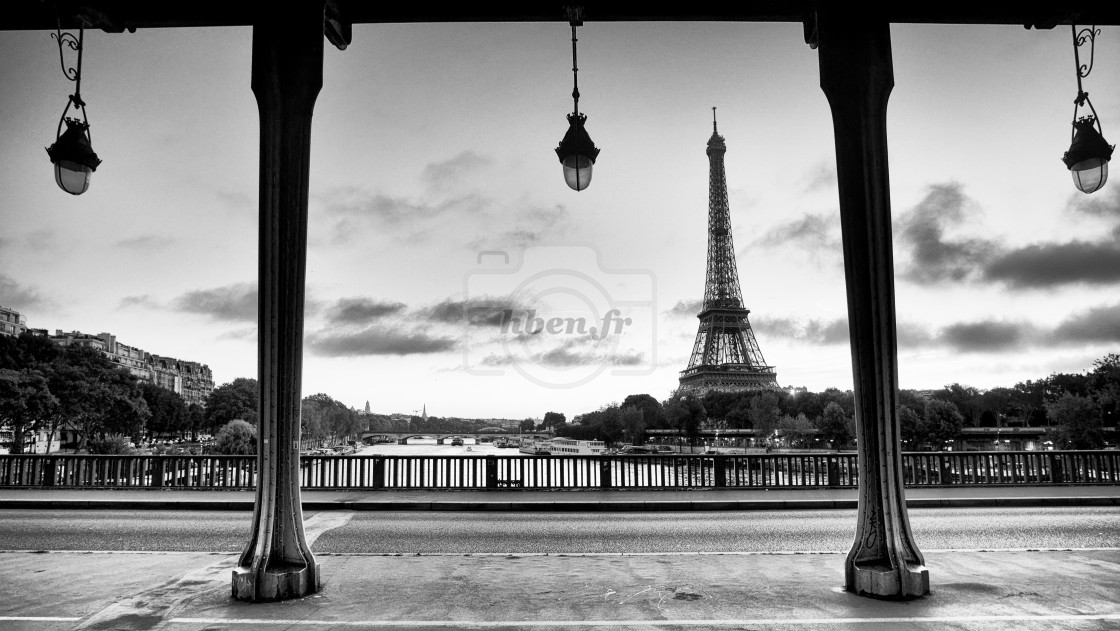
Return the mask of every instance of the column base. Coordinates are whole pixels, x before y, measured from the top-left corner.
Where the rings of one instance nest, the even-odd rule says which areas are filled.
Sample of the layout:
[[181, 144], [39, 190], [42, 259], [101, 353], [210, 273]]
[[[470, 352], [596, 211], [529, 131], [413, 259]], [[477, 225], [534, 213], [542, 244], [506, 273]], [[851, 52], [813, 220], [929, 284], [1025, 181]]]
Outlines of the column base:
[[318, 592], [320, 588], [320, 569], [317, 563], [313, 562], [307, 566], [286, 565], [277, 567], [269, 567], [258, 574], [254, 573], [250, 567], [239, 567], [234, 569], [232, 575], [232, 595], [235, 599], [254, 602], [278, 601], [302, 597]]
[[881, 564], [866, 563], [849, 566], [846, 573], [846, 589], [858, 595], [884, 599], [903, 600], [919, 598], [928, 595], [930, 591], [928, 570], [924, 565], [908, 563], [901, 567], [895, 568]]

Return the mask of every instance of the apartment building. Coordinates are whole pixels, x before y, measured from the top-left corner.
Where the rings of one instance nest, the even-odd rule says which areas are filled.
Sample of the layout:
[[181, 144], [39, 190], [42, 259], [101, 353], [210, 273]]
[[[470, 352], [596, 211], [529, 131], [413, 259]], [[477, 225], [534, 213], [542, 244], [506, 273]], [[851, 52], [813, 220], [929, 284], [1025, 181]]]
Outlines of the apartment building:
[[0, 335], [14, 336], [18, 336], [26, 330], [26, 320], [21, 314], [14, 310], [6, 307], [0, 306]]
[[188, 404], [195, 403], [203, 406], [214, 386], [212, 371], [204, 364], [151, 354], [139, 348], [130, 346], [117, 341], [116, 336], [105, 332], [95, 335], [78, 332], [65, 332], [57, 330], [49, 338], [53, 342], [62, 346], [83, 346], [95, 349], [142, 381], [148, 382], [180, 394]]

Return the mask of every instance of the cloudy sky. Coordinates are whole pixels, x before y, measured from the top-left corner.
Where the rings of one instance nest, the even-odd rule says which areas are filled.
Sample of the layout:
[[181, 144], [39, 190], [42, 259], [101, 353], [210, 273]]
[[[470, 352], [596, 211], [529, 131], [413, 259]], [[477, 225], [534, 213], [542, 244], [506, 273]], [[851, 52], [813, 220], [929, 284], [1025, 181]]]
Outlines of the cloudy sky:
[[[760, 346], [783, 386], [852, 387], [831, 120], [818, 78], [817, 53], [804, 44], [800, 24], [588, 23], [579, 29], [581, 111], [601, 152], [590, 188], [578, 194], [565, 187], [555, 153], [571, 108], [571, 29], [560, 20], [553, 24], [357, 26], [349, 50], [326, 49], [324, 82], [313, 127], [304, 394], [325, 392], [354, 407], [474, 417], [539, 417], [551, 409], [572, 416], [637, 392], [667, 398], [690, 355], [704, 283], [711, 106], [718, 106], [741, 285]], [[0, 32], [0, 304], [22, 312], [31, 327], [112, 334], [149, 352], [208, 363], [218, 384], [256, 373], [257, 111], [249, 86], [251, 30], [241, 28], [86, 34], [83, 83], [95, 149], [103, 160], [86, 195], [74, 198], [57, 189], [45, 151], [72, 86], [59, 71], [58, 50], [49, 32]], [[888, 112], [902, 388], [936, 388], [955, 381], [986, 389], [1063, 371], [1081, 372], [1120, 343], [1120, 192], [1115, 181], [1093, 197], [1076, 193], [1060, 157], [1068, 147], [1075, 79], [1069, 28], [892, 26], [896, 85]], [[1098, 40], [1095, 71], [1085, 84], [1113, 142], [1120, 118], [1120, 29], [1104, 28]]]

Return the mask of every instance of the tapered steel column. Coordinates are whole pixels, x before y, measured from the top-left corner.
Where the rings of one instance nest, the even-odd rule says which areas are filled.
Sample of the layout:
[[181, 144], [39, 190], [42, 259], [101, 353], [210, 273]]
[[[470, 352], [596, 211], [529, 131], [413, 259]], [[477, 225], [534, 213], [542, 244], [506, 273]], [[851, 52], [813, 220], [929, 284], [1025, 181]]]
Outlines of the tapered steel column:
[[[902, 459], [897, 412], [898, 384], [893, 252], [887, 154], [886, 111], [893, 80], [889, 24], [871, 14], [830, 5], [817, 11], [815, 22], [821, 81], [833, 113], [851, 347], [853, 363], [859, 466], [858, 522], [855, 542], [846, 560], [846, 589], [859, 594], [885, 598], [913, 598], [929, 594], [929, 578], [923, 557], [914, 542], [908, 520], [902, 477]], [[806, 23], [811, 40], [813, 24]]]
[[251, 537], [233, 574], [232, 590], [234, 598], [253, 601], [270, 601], [303, 596], [320, 589], [319, 568], [304, 535], [300, 493], [299, 446], [307, 215], [311, 126], [314, 104], [322, 83], [323, 47], [323, 1], [295, 0], [272, 12], [261, 11], [262, 21], [253, 27], [252, 89], [258, 102], [260, 129], [258, 360], [259, 385], [258, 480]]

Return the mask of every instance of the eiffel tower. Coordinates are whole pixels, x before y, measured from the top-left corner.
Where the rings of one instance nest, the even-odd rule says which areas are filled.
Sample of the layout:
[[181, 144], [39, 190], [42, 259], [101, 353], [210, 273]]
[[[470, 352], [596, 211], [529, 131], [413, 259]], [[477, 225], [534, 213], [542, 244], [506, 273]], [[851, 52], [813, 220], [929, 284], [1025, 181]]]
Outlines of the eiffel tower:
[[700, 324], [688, 366], [680, 375], [680, 390], [693, 392], [758, 390], [778, 387], [775, 368], [766, 364], [751, 327], [741, 293], [732, 238], [724, 160], [726, 149], [723, 137], [719, 135], [713, 106], [713, 134], [706, 145], [710, 164], [709, 197], [709, 231], [705, 291], [702, 311], [698, 315]]

